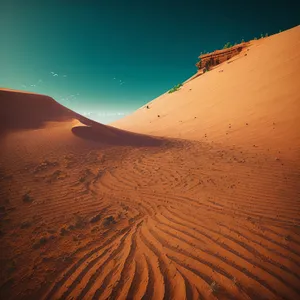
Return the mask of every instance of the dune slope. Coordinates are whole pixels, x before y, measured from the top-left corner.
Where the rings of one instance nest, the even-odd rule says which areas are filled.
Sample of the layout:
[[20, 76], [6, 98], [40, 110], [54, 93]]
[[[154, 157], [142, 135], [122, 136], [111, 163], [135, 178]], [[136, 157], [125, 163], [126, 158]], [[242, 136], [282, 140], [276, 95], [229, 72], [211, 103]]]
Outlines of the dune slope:
[[[299, 135], [295, 127], [299, 121], [299, 97], [296, 92], [298, 54], [295, 39], [299, 37], [299, 26], [280, 34], [254, 43], [240, 57], [186, 83], [179, 92], [163, 95], [129, 117], [113, 124], [123, 129], [101, 125], [66, 109], [44, 96], [28, 96], [15, 92], [0, 92], [0, 102], [18, 103], [4, 113], [1, 118], [19, 110], [20, 118], [14, 122], [9, 118], [3, 123], [0, 141], [0, 208], [1, 224], [0, 263], [0, 299], [251, 299], [298, 299], [300, 295], [300, 174]], [[38, 99], [43, 105], [29, 119], [24, 103], [32, 105]], [[281, 56], [287, 63], [269, 58], [266, 52], [281, 53], [274, 45], [286, 54]], [[54, 103], [51, 118], [45, 111]], [[283, 89], [288, 96], [282, 103]], [[165, 136], [155, 138], [144, 133]]]
[[292, 151], [294, 155], [300, 152], [300, 97], [298, 84], [300, 80], [300, 55], [298, 50], [300, 45], [300, 25], [289, 30], [263, 39], [251, 41], [250, 46], [238, 55], [219, 65], [212, 70], [188, 82], [178, 91], [170, 94], [166, 93], [147, 104], [149, 109], [145, 106], [141, 108], [131, 115], [113, 123], [113, 126], [144, 133], [197, 140], [218, 141], [229, 145], [236, 144], [243, 145], [247, 147], [255, 145], [265, 148], [272, 148], [277, 150]]

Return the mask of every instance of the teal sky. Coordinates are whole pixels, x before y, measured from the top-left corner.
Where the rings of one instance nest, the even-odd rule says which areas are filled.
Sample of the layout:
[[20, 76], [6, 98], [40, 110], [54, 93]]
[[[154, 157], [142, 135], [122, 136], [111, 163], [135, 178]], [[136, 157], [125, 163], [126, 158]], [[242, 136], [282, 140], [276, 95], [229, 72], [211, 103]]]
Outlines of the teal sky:
[[196, 70], [195, 64], [201, 51], [212, 51], [223, 47], [226, 42], [239, 42], [242, 38], [248, 40], [263, 33], [271, 34], [299, 25], [299, 4], [295, 1], [274, 1], [264, 4], [260, 1], [229, 1], [230, 5], [218, 0], [212, 1], [150, 1], [110, 0], [106, 1], [48, 0], [0, 0], [0, 87], [31, 91], [49, 95], [62, 104], [80, 113], [87, 113], [92, 118], [104, 123], [110, 122], [130, 113], [194, 74]]

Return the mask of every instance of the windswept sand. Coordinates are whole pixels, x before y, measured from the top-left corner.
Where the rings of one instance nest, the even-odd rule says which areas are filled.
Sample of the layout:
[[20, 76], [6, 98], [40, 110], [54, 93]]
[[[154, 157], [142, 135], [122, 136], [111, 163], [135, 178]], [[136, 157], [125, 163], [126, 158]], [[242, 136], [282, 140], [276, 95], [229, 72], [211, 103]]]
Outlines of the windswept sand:
[[211, 71], [188, 82], [178, 92], [162, 95], [132, 115], [114, 123], [119, 129], [99, 124], [72, 112], [46, 96], [0, 89], [0, 211], [1, 217], [0, 270], [0, 299], [265, 299], [298, 299], [300, 295], [300, 98], [299, 90], [300, 74], [300, 26], [279, 34], [252, 42], [247, 50]]

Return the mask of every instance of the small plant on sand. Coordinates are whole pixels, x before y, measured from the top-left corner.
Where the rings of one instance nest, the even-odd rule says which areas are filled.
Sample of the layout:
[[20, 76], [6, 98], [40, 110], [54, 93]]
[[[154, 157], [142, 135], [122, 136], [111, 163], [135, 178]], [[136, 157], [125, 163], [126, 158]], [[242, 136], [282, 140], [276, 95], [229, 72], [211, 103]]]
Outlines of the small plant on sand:
[[168, 91], [168, 93], [172, 93], [179, 90], [182, 85], [180, 82], [179, 84], [175, 85], [172, 89]]
[[257, 37], [254, 37], [254, 40], [257, 40]]
[[268, 37], [268, 33], [267, 34], [266, 32], [265, 37]]
[[210, 289], [213, 294], [217, 294], [219, 290], [219, 285], [214, 281], [213, 281], [210, 286]]
[[260, 38], [263, 38], [264, 36], [261, 32]]
[[223, 49], [226, 49], [232, 47], [231, 43], [229, 42], [228, 42], [224, 45]]
[[243, 39], [242, 38], [241, 43], [244, 43], [246, 41]]

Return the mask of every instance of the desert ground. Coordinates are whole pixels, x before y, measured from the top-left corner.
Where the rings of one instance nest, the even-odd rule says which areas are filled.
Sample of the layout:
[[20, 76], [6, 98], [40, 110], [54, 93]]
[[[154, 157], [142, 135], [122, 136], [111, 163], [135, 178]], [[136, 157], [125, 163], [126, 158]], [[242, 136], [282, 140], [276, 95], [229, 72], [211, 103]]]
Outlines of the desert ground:
[[0, 90], [0, 293], [0, 299], [216, 299], [300, 299], [300, 71], [300, 25], [279, 34], [253, 41], [240, 54], [217, 66], [210, 71], [187, 82], [176, 92], [163, 94], [127, 117], [107, 126], [90, 120], [66, 108], [47, 96], [6, 89]]

